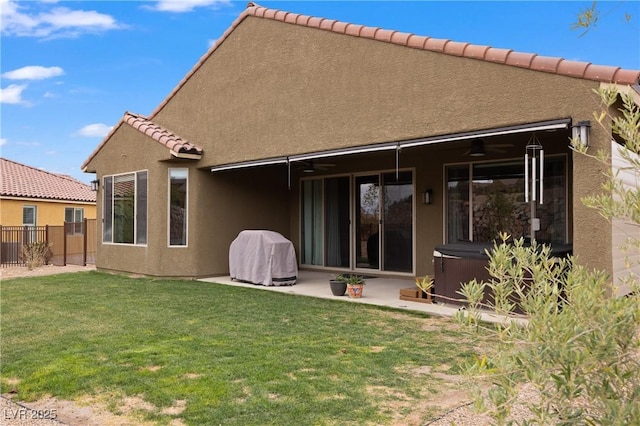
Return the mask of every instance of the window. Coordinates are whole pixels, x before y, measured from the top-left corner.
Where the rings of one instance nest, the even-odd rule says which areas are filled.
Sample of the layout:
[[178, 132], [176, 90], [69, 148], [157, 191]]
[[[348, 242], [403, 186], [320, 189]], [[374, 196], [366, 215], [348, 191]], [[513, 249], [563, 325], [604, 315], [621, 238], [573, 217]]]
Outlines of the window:
[[25, 206], [27, 205], [23, 206], [23, 226], [36, 226], [37, 222], [36, 210], [36, 206]]
[[[544, 204], [524, 202], [524, 161], [514, 161], [466, 164], [446, 167], [447, 185], [447, 213], [446, 217], [447, 239], [449, 243], [464, 241], [490, 242], [497, 238], [500, 232], [505, 232], [514, 238], [527, 237], [546, 243], [564, 243], [567, 238], [567, 203], [565, 157], [552, 157], [545, 160], [544, 181]], [[530, 217], [539, 218], [540, 228], [532, 234]]]
[[108, 242], [126, 244], [147, 244], [147, 171], [132, 173], [105, 177], [103, 183], [104, 200], [103, 205], [103, 242]]
[[188, 181], [188, 169], [169, 169], [169, 216], [168, 220], [169, 226], [169, 246], [187, 246], [187, 211]]
[[83, 230], [82, 231], [84, 216], [84, 208], [65, 208], [65, 217], [64, 222], [73, 223], [73, 229], [66, 231], [69, 233], [82, 234]]

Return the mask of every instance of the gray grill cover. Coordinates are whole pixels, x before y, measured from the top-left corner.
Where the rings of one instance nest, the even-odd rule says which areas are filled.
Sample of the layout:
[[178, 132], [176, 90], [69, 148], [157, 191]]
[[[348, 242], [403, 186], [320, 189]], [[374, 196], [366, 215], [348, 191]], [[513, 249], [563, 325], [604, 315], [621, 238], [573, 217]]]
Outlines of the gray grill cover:
[[229, 251], [229, 264], [231, 279], [239, 281], [270, 286], [292, 285], [296, 283], [298, 270], [295, 251], [292, 243], [277, 232], [261, 230], [246, 230], [241, 232], [235, 240], [231, 243]]

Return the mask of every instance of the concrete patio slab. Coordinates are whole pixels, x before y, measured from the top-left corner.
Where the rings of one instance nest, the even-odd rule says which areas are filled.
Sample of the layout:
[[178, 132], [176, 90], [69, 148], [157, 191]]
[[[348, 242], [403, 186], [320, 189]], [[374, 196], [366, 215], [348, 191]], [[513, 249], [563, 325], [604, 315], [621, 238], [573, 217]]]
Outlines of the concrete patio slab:
[[[333, 296], [329, 286], [329, 280], [332, 274], [325, 272], [299, 270], [297, 284], [290, 286], [267, 286], [257, 285], [235, 281], [228, 276], [220, 276], [200, 279], [199, 281], [250, 288], [260, 291], [272, 291], [291, 294], [337, 300], [388, 307], [403, 310], [422, 312], [432, 315], [452, 317], [459, 311], [460, 306], [446, 303], [426, 303], [400, 300], [400, 289], [407, 288], [415, 286], [413, 278], [404, 278], [382, 277], [368, 278], [361, 298], [355, 299], [345, 296]], [[489, 311], [485, 311], [480, 315], [485, 322], [501, 322], [505, 319]]]

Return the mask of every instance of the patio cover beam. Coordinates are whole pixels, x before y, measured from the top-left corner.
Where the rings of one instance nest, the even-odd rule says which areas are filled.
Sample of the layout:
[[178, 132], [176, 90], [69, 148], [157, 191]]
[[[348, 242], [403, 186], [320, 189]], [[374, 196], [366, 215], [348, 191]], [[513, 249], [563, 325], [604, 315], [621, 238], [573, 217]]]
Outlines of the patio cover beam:
[[216, 166], [212, 166], [210, 170], [212, 172], [216, 172], [235, 169], [255, 167], [268, 165], [279, 164], [287, 164], [288, 162], [287, 157], [278, 157], [276, 158], [272, 158], [261, 160], [257, 160], [242, 162], [228, 164], [224, 165]]
[[525, 133], [563, 129], [567, 129], [571, 123], [571, 119], [554, 120], [497, 128], [445, 135], [409, 140], [398, 143], [400, 149], [439, 143], [450, 142], [477, 138], [521, 133]]
[[396, 150], [396, 158], [400, 149], [433, 144], [450, 142], [483, 137], [554, 130], [567, 129], [571, 123], [571, 118], [526, 124], [451, 134], [379, 144], [368, 145], [321, 151], [295, 155], [234, 163], [216, 166], [212, 166], [210, 170], [213, 172], [278, 164], [287, 164], [315, 159], [362, 153]]

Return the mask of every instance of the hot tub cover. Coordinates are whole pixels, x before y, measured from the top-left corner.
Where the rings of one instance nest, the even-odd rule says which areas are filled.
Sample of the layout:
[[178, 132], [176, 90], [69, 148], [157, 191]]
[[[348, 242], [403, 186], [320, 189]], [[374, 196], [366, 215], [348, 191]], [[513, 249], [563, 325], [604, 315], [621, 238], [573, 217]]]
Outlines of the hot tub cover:
[[238, 281], [270, 286], [292, 285], [296, 283], [298, 270], [295, 251], [292, 243], [277, 232], [264, 230], [243, 230], [230, 245], [229, 254], [229, 265], [231, 278]]

